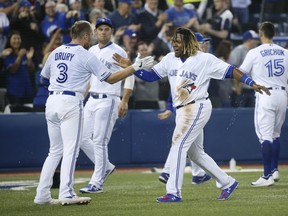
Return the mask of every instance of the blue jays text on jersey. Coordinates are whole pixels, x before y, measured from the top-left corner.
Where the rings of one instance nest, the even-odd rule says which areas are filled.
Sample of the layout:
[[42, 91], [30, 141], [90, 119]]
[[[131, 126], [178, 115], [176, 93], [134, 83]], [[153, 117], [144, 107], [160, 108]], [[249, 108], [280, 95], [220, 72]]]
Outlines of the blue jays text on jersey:
[[260, 54], [262, 55], [262, 57], [268, 56], [275, 55], [285, 56], [284, 51], [285, 50], [277, 49], [266, 49], [261, 51], [260, 50]]
[[[194, 81], [196, 80], [197, 76], [195, 73], [188, 71], [182, 70], [179, 74], [180, 77], [184, 77], [188, 79], [190, 79]], [[178, 74], [178, 70], [174, 69], [175, 70], [170, 70], [169, 75], [172, 76], [177, 76]]]
[[72, 59], [75, 55], [75, 54], [63, 52], [58, 52], [60, 53], [55, 53], [55, 61], [60, 60], [62, 60], [71, 61]]

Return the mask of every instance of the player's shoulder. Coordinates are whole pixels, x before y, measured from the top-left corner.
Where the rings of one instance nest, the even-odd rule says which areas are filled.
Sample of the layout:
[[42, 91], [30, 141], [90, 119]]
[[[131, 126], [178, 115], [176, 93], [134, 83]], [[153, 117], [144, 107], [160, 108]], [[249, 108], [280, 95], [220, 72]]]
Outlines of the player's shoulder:
[[111, 46], [112, 50], [113, 48], [114, 53], [117, 53], [122, 56], [127, 56], [127, 54], [125, 50], [119, 45], [115, 43], [112, 43]]
[[170, 59], [177, 58], [175, 56], [175, 52], [171, 52], [167, 54], [165, 54], [167, 55], [163, 57]]
[[88, 51], [91, 52], [93, 52], [99, 50], [99, 44], [97, 44], [92, 46], [91, 46]]

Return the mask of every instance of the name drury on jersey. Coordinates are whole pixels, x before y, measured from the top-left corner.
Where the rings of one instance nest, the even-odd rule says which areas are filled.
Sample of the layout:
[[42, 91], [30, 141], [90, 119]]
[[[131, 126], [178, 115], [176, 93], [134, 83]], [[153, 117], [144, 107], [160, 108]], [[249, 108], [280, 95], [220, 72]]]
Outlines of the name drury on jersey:
[[55, 61], [60, 60], [62, 60], [71, 61], [75, 54], [63, 52], [58, 52], [60, 53], [55, 53]]

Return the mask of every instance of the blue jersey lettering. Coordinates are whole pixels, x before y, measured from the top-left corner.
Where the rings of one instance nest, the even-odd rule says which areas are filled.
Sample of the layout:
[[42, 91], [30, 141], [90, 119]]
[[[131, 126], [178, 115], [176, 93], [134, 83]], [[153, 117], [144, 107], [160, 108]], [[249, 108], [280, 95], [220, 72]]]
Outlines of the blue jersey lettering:
[[55, 61], [60, 60], [71, 61], [75, 54], [63, 52], [58, 52], [60, 53], [55, 53]]

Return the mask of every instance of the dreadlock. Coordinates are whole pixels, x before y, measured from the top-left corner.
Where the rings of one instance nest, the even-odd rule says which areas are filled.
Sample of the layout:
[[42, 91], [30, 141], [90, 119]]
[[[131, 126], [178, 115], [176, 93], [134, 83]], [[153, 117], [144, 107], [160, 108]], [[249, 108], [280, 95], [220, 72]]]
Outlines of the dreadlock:
[[181, 27], [177, 28], [171, 41], [176, 40], [176, 35], [179, 34], [181, 35], [181, 39], [183, 44], [183, 54], [188, 56], [192, 56], [196, 54], [197, 51], [201, 50], [201, 49], [197, 41], [196, 37], [193, 32], [189, 29], [184, 27]]

